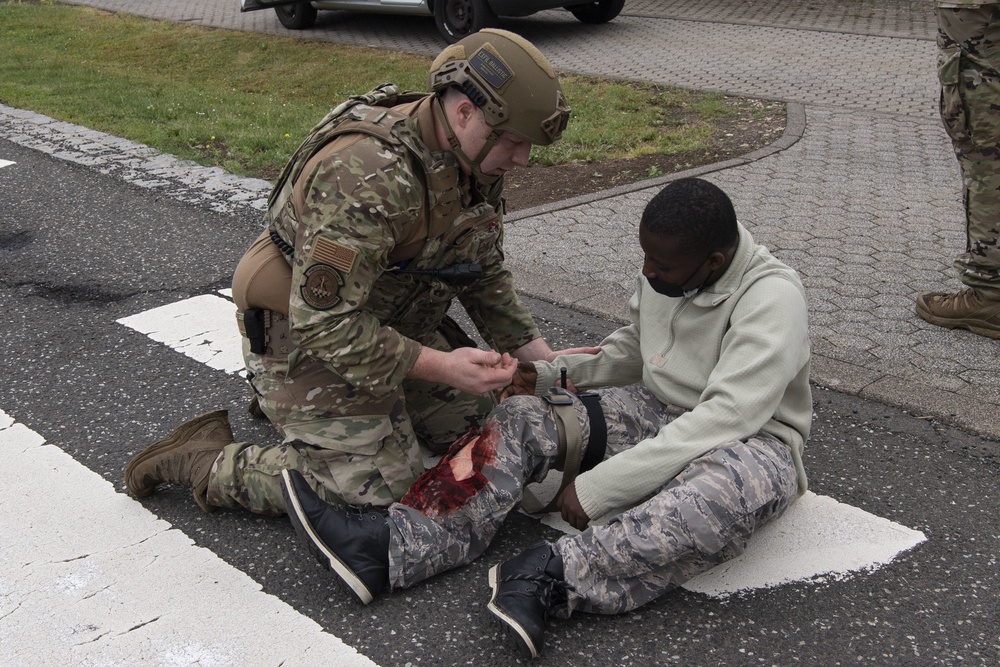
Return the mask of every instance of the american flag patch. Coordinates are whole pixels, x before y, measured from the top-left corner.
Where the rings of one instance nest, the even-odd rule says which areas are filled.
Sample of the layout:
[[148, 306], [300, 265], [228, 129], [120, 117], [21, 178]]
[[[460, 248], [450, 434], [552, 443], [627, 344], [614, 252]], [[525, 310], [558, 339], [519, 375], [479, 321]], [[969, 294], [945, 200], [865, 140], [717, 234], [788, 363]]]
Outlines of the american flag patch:
[[350, 274], [353, 268], [358, 252], [352, 249], [322, 237], [317, 239], [312, 256], [313, 262], [329, 264], [346, 274]]

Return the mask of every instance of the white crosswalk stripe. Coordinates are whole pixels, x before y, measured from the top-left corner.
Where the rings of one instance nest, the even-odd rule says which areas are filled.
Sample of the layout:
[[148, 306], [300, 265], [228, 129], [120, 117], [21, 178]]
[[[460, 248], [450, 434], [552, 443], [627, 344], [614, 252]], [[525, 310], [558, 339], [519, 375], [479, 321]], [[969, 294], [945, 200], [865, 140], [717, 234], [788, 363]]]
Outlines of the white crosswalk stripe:
[[[0, 446], [5, 462], [0, 472], [0, 592], [0, 665], [110, 665], [143, 664], [220, 666], [246, 664], [250, 655], [254, 664], [355, 667], [376, 667], [374, 663], [278, 598], [262, 592], [259, 584], [144, 508], [54, 445], [0, 411]], [[46, 493], [44, 502], [38, 502], [38, 489], [60, 489], [62, 493]]]

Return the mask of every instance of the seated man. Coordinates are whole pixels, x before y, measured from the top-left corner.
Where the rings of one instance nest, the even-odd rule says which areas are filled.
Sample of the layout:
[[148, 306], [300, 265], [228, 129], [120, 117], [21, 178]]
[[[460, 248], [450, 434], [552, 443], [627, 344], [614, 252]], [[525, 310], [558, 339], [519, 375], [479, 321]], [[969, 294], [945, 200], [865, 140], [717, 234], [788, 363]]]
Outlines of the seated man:
[[[547, 617], [568, 617], [573, 610], [607, 614], [627, 612], [661, 596], [692, 577], [742, 553], [754, 531], [778, 515], [807, 488], [801, 456], [812, 418], [806, 300], [797, 274], [756, 243], [737, 219], [729, 197], [715, 185], [701, 179], [684, 179], [667, 185], [644, 209], [638, 239], [646, 257], [630, 307], [632, 322], [604, 339], [597, 355], [573, 354], [521, 366], [505, 401], [495, 408], [479, 430], [468, 433], [385, 514], [346, 511], [322, 502], [294, 469], [282, 472], [285, 500], [294, 525], [311, 550], [364, 603], [386, 589], [401, 589], [472, 560], [484, 552], [506, 516], [523, 501], [526, 484], [542, 480], [550, 468], [572, 467], [582, 456], [584, 472], [560, 492], [556, 503], [564, 519], [584, 532], [537, 545], [490, 570], [490, 609], [525, 655], [538, 656]], [[596, 388], [602, 410], [587, 409], [593, 398], [548, 389], [563, 366], [576, 389]], [[590, 521], [627, 507], [599, 526]], [[572, 447], [574, 439], [587, 444], [584, 453]]]

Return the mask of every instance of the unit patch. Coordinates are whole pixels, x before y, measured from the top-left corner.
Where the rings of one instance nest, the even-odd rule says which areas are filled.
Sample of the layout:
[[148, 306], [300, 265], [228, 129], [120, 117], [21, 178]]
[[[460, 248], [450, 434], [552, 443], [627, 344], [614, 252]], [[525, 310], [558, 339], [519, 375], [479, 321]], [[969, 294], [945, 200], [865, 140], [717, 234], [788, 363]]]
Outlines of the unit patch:
[[324, 264], [315, 264], [307, 269], [304, 273], [304, 281], [301, 288], [301, 294], [304, 301], [311, 307], [318, 310], [325, 310], [331, 308], [339, 302], [339, 289], [344, 283], [343, 277], [334, 267]]
[[353, 268], [358, 252], [355, 250], [325, 238], [319, 236], [316, 240], [312, 256], [314, 262], [328, 264], [349, 275]]

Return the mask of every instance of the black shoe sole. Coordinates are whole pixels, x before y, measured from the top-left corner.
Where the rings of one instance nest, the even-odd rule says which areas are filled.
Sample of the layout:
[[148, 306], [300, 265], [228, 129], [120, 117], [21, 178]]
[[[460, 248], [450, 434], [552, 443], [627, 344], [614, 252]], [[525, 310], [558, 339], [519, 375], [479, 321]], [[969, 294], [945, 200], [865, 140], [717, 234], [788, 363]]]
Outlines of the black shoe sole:
[[367, 605], [373, 601], [374, 596], [357, 575], [330, 550], [315, 532], [304, 511], [297, 496], [293, 491], [292, 483], [287, 469], [281, 472], [283, 494], [286, 504], [286, 511], [295, 531], [304, 542], [320, 564], [337, 575], [342, 586], [362, 604]]
[[538, 657], [539, 652], [533, 641], [524, 629], [517, 621], [506, 614], [495, 602], [498, 592], [499, 571], [500, 565], [494, 565], [489, 572], [489, 583], [492, 589], [492, 595], [487, 607], [489, 611], [497, 617], [504, 633], [514, 642], [521, 654], [530, 659]]

